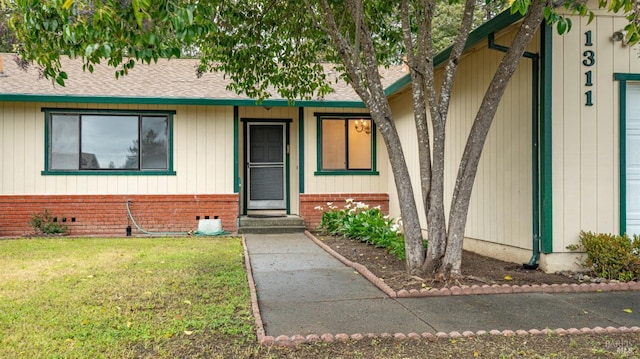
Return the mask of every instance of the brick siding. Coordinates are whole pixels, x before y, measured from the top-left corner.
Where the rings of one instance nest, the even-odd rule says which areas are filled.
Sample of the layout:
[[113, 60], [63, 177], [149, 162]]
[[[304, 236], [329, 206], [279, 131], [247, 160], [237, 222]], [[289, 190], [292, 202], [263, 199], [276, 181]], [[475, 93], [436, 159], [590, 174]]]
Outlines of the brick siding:
[[361, 202], [365, 203], [371, 207], [380, 206], [383, 213], [388, 214], [389, 210], [389, 197], [387, 193], [352, 193], [342, 194], [323, 193], [321, 194], [300, 194], [300, 214], [305, 220], [307, 228], [311, 230], [316, 229], [320, 223], [322, 212], [316, 209], [317, 205], [327, 209], [327, 203], [332, 201], [335, 206], [342, 207], [346, 204], [346, 199], [350, 198], [357, 202]]
[[47, 209], [53, 217], [67, 225], [69, 235], [125, 235], [127, 226], [132, 226], [132, 235], [141, 234], [130, 221], [126, 206], [127, 200], [131, 200], [130, 207], [134, 219], [142, 229], [152, 232], [183, 232], [197, 229], [198, 225], [197, 217], [204, 220], [207, 215], [211, 220], [217, 215], [221, 221], [223, 229], [232, 232], [236, 232], [239, 199], [237, 194], [207, 194], [205, 195], [0, 195], [0, 236], [17, 236], [33, 234], [33, 230], [28, 224], [31, 215]]

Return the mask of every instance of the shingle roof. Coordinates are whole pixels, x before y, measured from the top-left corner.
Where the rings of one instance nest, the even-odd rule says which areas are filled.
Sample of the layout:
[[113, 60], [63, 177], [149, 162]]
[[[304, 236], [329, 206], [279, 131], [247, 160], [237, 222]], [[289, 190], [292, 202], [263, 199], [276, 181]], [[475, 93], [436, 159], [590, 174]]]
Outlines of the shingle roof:
[[[20, 69], [13, 54], [3, 53], [1, 56], [3, 64], [3, 75], [0, 75], [0, 95], [89, 96], [135, 98], [227, 99], [229, 100], [246, 98], [226, 89], [229, 82], [222, 73], [205, 73], [200, 79], [196, 75], [197, 59], [161, 59], [154, 65], [137, 64], [125, 77], [115, 78], [115, 69], [105, 64], [95, 66], [93, 73], [82, 71], [82, 62], [78, 59], [62, 59], [62, 69], [69, 75], [64, 87], [54, 84], [50, 80], [41, 77], [37, 68], [32, 66], [26, 71]], [[326, 96], [323, 101], [361, 101], [350, 86], [343, 81], [333, 84], [334, 92]], [[387, 87], [404, 75], [400, 66], [381, 70], [383, 85]], [[271, 99], [283, 99], [276, 94]]]

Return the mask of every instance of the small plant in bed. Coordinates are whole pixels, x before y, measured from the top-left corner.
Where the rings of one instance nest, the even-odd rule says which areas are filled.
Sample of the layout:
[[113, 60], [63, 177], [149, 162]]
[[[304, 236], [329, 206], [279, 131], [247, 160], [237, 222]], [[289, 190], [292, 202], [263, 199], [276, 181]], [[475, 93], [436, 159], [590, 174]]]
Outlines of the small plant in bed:
[[326, 209], [320, 206], [315, 208], [322, 212], [321, 222], [318, 229], [332, 236], [340, 236], [361, 241], [375, 246], [380, 248], [384, 248], [390, 253], [402, 260], [405, 258], [405, 250], [404, 239], [401, 229], [401, 222], [383, 214], [379, 206], [373, 207], [361, 202], [356, 202], [351, 199], [347, 199], [345, 205], [341, 208], [329, 202]]
[[622, 281], [640, 280], [640, 236], [634, 235], [631, 237], [625, 234], [621, 236], [612, 234], [586, 232], [582, 231], [579, 238], [579, 244], [567, 246], [567, 249], [572, 250], [584, 251], [587, 255], [586, 259], [582, 265], [589, 270], [596, 276], [607, 279], [614, 279]]
[[64, 235], [67, 231], [67, 226], [63, 224], [56, 221], [56, 220], [46, 208], [41, 212], [32, 214], [28, 223], [33, 229], [37, 235]]

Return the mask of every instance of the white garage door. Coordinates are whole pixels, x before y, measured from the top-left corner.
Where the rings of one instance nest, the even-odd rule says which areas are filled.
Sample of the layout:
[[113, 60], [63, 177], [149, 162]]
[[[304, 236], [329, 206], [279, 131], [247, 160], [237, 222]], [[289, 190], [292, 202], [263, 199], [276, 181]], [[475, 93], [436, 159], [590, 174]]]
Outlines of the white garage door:
[[626, 217], [626, 233], [630, 235], [635, 234], [640, 234], [640, 83], [627, 83], [626, 112]]

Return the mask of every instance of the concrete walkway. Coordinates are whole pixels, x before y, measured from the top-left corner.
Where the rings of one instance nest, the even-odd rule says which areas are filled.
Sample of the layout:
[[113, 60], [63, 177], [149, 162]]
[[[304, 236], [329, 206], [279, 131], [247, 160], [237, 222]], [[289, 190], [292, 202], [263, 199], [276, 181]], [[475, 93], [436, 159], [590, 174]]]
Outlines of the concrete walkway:
[[[245, 239], [261, 319], [264, 331], [261, 341], [302, 341], [343, 337], [357, 337], [369, 334], [381, 335], [385, 333], [398, 336], [444, 336], [473, 335], [484, 332], [512, 331], [516, 334], [535, 334], [545, 329], [550, 329], [569, 332], [607, 331], [611, 332], [640, 331], [640, 291], [630, 291], [550, 294], [546, 293], [494, 294], [417, 298], [391, 298], [353, 269], [345, 265], [321, 248], [303, 233], [270, 235], [246, 234]], [[632, 309], [630, 314], [623, 309]]]

